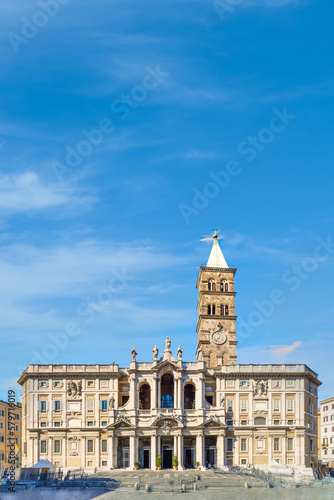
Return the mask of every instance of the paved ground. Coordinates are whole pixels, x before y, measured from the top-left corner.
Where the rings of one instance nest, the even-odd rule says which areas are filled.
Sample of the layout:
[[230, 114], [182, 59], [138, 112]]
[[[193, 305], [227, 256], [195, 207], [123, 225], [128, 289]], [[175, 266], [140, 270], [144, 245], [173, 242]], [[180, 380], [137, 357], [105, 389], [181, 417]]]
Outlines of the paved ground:
[[0, 493], [0, 500], [91, 500], [96, 497], [101, 495], [101, 490], [95, 490], [85, 491], [81, 490], [77, 491], [62, 491], [52, 490], [44, 488], [37, 489], [33, 488], [21, 491], [17, 491], [14, 493], [9, 492], [5, 493]]
[[321, 488], [276, 489], [264, 490], [248, 490], [243, 491], [239, 489], [231, 490], [233, 489], [224, 490], [184, 493], [186, 494], [176, 493], [147, 493], [144, 491], [125, 491], [121, 489], [110, 492], [95, 498], [94, 500], [131, 500], [140, 499], [144, 500], [149, 498], [161, 500], [172, 500], [183, 495], [187, 500], [216, 500], [220, 499], [227, 500], [334, 500], [334, 486], [326, 486]]

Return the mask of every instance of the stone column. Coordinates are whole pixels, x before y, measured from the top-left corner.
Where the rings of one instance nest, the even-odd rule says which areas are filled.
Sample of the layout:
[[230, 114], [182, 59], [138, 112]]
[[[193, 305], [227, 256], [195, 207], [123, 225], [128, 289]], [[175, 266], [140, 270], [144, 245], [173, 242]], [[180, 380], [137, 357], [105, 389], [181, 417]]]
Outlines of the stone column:
[[135, 434], [131, 434], [129, 440], [130, 446], [129, 461], [130, 459], [129, 469], [132, 470], [134, 466], [135, 458]]
[[100, 437], [98, 436], [95, 440], [95, 467], [100, 467]]
[[130, 408], [133, 409], [136, 407], [136, 390], [135, 375], [132, 374], [130, 377]]
[[177, 384], [178, 402], [177, 407], [179, 408], [177, 409], [182, 409], [182, 379], [181, 375], [179, 379], [178, 377]]
[[236, 436], [238, 437], [235, 437], [234, 457], [234, 463], [235, 465], [239, 465], [239, 453], [240, 441], [241, 437], [240, 436]]
[[205, 464], [203, 460], [203, 453], [204, 445], [203, 441], [204, 441], [203, 433], [202, 433], [196, 436], [196, 461], [198, 461], [200, 465], [201, 468], [205, 468]]
[[161, 379], [160, 376], [157, 380], [158, 388], [158, 399], [157, 406], [155, 407], [160, 408], [161, 408]]
[[157, 449], [156, 447], [157, 443], [157, 439], [155, 434], [151, 436], [151, 469], [154, 470], [156, 469], [156, 465]]
[[151, 400], [151, 409], [155, 409], [158, 408], [158, 404], [157, 389], [157, 377], [156, 372], [153, 377], [152, 397]]
[[178, 444], [177, 453], [179, 463], [178, 468], [179, 470], [183, 470], [183, 448], [182, 443], [183, 445], [183, 439], [182, 435], [178, 435], [180, 436], [177, 436], [177, 446]]
[[269, 463], [272, 459], [272, 439], [271, 435], [269, 435], [267, 436], [268, 446], [268, 461]]
[[298, 435], [295, 435], [295, 463], [296, 465], [300, 465], [301, 461], [300, 460], [300, 439]]
[[286, 465], [286, 440], [287, 438], [285, 433], [284, 436], [282, 438], [282, 464]]
[[[300, 464], [303, 466], [305, 466], [305, 435], [302, 435], [301, 438], [300, 457]], [[317, 442], [313, 437], [313, 452], [309, 452], [315, 454], [315, 450], [317, 449]]]
[[249, 464], [253, 464], [253, 436], [251, 433], [251, 436], [249, 438]]
[[218, 435], [217, 438], [217, 467], [220, 468], [224, 467], [225, 463], [225, 459], [224, 440], [224, 435]]
[[50, 461], [53, 462], [53, 438], [50, 438], [49, 436], [48, 441], [48, 448], [47, 452], [48, 451], [47, 455]]
[[86, 464], [86, 438], [84, 437], [83, 436], [81, 441], [82, 453], [82, 468], [85, 468]]
[[109, 435], [108, 438], [108, 467], [112, 469], [115, 468], [114, 453], [114, 437], [113, 435]]

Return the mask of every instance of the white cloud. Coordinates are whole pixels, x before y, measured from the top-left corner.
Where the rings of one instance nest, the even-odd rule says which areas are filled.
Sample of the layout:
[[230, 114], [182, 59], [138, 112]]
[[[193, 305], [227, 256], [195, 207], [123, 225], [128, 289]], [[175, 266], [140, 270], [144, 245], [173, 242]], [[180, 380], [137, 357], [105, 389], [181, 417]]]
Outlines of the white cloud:
[[291, 353], [301, 345], [301, 341], [296, 341], [291, 345], [274, 346], [270, 346], [273, 355], [278, 357], [282, 357], [286, 356]]
[[43, 183], [38, 174], [32, 171], [26, 171], [19, 174], [0, 176], [0, 209], [6, 213], [23, 213], [48, 209], [52, 209], [60, 207], [79, 206], [90, 204], [94, 198], [87, 196], [75, 194], [70, 188], [53, 184]]

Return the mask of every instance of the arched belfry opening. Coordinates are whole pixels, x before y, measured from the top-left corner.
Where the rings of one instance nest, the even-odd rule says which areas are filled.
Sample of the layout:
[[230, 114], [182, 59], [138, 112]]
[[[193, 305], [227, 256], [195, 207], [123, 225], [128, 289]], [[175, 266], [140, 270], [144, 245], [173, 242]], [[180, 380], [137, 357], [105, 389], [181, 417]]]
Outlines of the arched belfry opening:
[[172, 374], [171, 373], [167, 373], [162, 376], [161, 381], [161, 408], [173, 408], [174, 406], [174, 379]]
[[139, 392], [139, 409], [148, 410], [149, 410], [151, 406], [150, 397], [150, 385], [145, 383], [141, 385]]

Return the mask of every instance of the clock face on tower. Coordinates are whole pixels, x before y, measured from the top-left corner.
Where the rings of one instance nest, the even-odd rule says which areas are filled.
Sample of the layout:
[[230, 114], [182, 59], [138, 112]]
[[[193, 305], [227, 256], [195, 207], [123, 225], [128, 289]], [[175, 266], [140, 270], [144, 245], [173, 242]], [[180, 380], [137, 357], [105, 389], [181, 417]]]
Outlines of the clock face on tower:
[[226, 342], [227, 336], [221, 331], [217, 331], [212, 333], [211, 338], [212, 342], [213, 342], [216, 344], [223, 344]]

